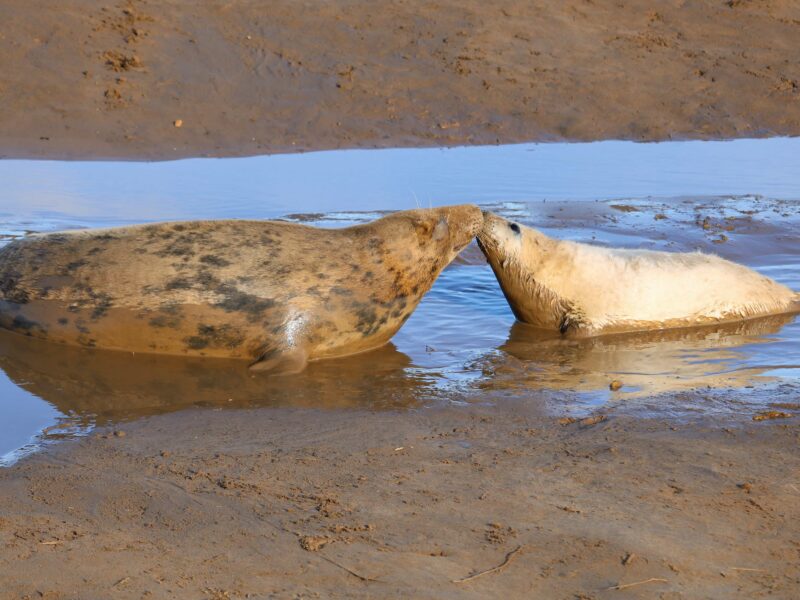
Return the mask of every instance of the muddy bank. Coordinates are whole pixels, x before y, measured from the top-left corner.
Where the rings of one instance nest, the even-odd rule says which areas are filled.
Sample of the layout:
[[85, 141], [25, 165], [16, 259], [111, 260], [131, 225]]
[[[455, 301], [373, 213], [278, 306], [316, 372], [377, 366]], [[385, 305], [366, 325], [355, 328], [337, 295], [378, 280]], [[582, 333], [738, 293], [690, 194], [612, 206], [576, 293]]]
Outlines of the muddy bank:
[[202, 155], [238, 155], [331, 148], [442, 145], [548, 140], [707, 138], [800, 134], [800, 7], [787, 1], [651, 3], [641, 0], [552, 3], [536, 0], [405, 2], [309, 2], [240, 0], [197, 3], [76, 0], [55, 10], [40, 0], [6, 0], [0, 32], [0, 155], [6, 157], [171, 158]]
[[800, 517], [798, 418], [756, 421], [749, 415], [723, 422], [634, 419], [610, 408], [585, 421], [544, 416], [540, 397], [514, 403], [400, 412], [274, 410], [188, 411], [153, 417], [58, 446], [0, 472], [2, 598], [171, 598], [421, 597], [432, 598], [481, 598], [491, 596], [600, 599], [622, 597], [643, 598], [796, 598], [800, 585], [797, 538]]

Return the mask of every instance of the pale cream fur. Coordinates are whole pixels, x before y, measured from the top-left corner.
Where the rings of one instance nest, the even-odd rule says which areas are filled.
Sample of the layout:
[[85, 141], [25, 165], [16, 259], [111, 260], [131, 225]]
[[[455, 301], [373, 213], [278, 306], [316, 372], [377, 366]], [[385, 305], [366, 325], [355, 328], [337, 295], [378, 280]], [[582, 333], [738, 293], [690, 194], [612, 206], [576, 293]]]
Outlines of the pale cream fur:
[[520, 320], [549, 329], [559, 329], [581, 335], [699, 325], [717, 322], [727, 322], [800, 310], [800, 296], [792, 290], [753, 270], [713, 255], [698, 252], [680, 253], [610, 248], [553, 239], [535, 230], [487, 213], [479, 241], [515, 313]]

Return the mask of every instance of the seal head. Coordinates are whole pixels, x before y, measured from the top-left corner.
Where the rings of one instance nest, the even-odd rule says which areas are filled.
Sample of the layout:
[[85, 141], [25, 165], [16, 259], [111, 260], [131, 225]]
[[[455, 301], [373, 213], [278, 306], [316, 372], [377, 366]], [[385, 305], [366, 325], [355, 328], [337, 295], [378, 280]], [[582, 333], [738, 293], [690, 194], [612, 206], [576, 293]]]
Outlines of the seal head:
[[484, 224], [478, 235], [478, 245], [486, 257], [516, 318], [521, 321], [545, 329], [556, 329], [564, 333], [578, 325], [581, 320], [580, 310], [574, 304], [546, 285], [543, 275], [552, 270], [553, 260], [558, 251], [557, 242], [537, 231], [484, 210]]

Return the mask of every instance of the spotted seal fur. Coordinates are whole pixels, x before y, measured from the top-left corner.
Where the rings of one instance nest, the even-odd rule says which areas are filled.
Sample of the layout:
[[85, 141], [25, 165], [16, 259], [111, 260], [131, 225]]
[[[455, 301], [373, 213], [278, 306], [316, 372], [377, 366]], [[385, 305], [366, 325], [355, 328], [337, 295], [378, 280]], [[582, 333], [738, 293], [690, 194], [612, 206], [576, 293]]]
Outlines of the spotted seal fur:
[[159, 223], [127, 227], [33, 235], [0, 248], [0, 327], [56, 342], [127, 351], [240, 358], [249, 360], [255, 369], [286, 373], [301, 371], [309, 360], [351, 354], [382, 346], [403, 325], [438, 275], [476, 234], [483, 222], [480, 210], [472, 205], [402, 211], [366, 224], [338, 229], [323, 229], [289, 222], [228, 220]]
[[555, 330], [578, 337], [611, 333], [684, 327], [739, 321], [752, 318], [800, 311], [800, 295], [773, 280], [750, 269], [715, 256], [698, 252], [682, 253], [610, 248], [553, 239], [536, 230], [487, 212], [478, 240], [517, 319], [543, 329]]

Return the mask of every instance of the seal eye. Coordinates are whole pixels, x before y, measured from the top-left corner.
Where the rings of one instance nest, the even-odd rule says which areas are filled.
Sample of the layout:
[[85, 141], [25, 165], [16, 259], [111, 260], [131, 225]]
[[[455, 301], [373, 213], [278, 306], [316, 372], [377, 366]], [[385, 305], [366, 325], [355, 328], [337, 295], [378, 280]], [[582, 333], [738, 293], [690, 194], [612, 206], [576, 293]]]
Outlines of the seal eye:
[[515, 232], [516, 234], [520, 234], [521, 233], [519, 225], [515, 223], [511, 223], [509, 226], [511, 230]]

